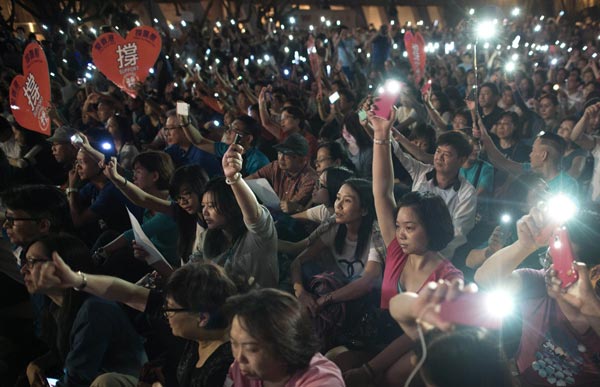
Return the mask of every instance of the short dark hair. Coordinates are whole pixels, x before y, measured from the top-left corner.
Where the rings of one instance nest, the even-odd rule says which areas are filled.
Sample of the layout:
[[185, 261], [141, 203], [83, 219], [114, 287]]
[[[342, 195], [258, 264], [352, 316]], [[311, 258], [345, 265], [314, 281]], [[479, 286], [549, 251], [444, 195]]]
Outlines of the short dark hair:
[[504, 111], [500, 116], [499, 120], [505, 117], [508, 117], [514, 125], [514, 129], [512, 133], [511, 138], [514, 140], [518, 140], [521, 136], [521, 122], [519, 117], [517, 113], [510, 111]]
[[500, 95], [499, 89], [498, 89], [497, 85], [491, 82], [486, 82], [479, 86], [479, 90], [483, 89], [485, 87], [489, 88], [493, 95], [498, 96]]
[[328, 149], [330, 156], [332, 160], [340, 160], [340, 165], [354, 172], [355, 167], [351, 160], [350, 160], [348, 155], [346, 151], [340, 143], [336, 141], [328, 141], [319, 143], [318, 148], [317, 146], [317, 151], [322, 148]]
[[208, 262], [194, 262], [183, 266], [173, 272], [168, 281], [165, 287], [165, 296], [174, 298], [172, 299], [183, 308], [186, 308], [196, 312], [202, 312], [209, 313], [210, 317], [206, 329], [222, 329], [226, 328], [228, 324], [222, 311], [222, 307], [227, 299], [237, 293], [235, 285], [227, 276], [223, 268], [212, 263]]
[[236, 316], [240, 324], [248, 334], [265, 346], [277, 358], [286, 363], [288, 375], [308, 367], [312, 358], [319, 349], [319, 342], [312, 324], [306, 310], [294, 296], [279, 290], [266, 288], [253, 290], [246, 294], [232, 297], [227, 301], [226, 310], [227, 308], [230, 324]]
[[304, 113], [299, 107], [293, 106], [287, 106], [282, 109], [282, 112], [286, 112], [294, 118], [298, 120], [302, 123], [304, 121], [305, 117]]
[[59, 189], [53, 186], [37, 184], [35, 185], [25, 185], [12, 187], [5, 191], [0, 195], [0, 199], [6, 208], [12, 210], [20, 210], [26, 212], [29, 216], [46, 219], [50, 222], [50, 232], [67, 232], [73, 230], [73, 225], [68, 202], [65, 194]]
[[252, 141], [252, 145], [255, 145], [258, 139], [260, 134], [260, 130], [258, 122], [253, 118], [247, 115], [239, 115], [233, 120], [237, 120], [243, 123], [244, 127], [244, 132], [250, 135], [252, 135], [253, 139]]
[[457, 153], [458, 157], [467, 157], [471, 154], [472, 150], [472, 145], [468, 141], [464, 134], [456, 131], [452, 131], [441, 134], [438, 138], [437, 143], [438, 147], [443, 145], [444, 146], [451, 146]]
[[132, 164], [135, 168], [136, 163], [140, 164], [142, 167], [150, 172], [158, 172], [158, 179], [156, 182], [156, 187], [160, 190], [165, 190], [169, 189], [171, 179], [174, 173], [174, 165], [171, 158], [167, 153], [160, 151], [146, 151], [137, 155], [134, 159]]
[[436, 133], [434, 128], [429, 125], [423, 124], [419, 124], [410, 131], [409, 140], [414, 141], [412, 140], [421, 139], [426, 140], [428, 144], [427, 153], [434, 153], [436, 146]]
[[[421, 371], [424, 379], [437, 386], [444, 387], [454, 386], [471, 387], [485, 386], [492, 387], [511, 387], [513, 384], [508, 362], [497, 337], [482, 328], [461, 328], [448, 332], [433, 330], [426, 335], [427, 355]], [[420, 348], [416, 351], [422, 356]]]
[[454, 228], [451, 215], [446, 204], [441, 197], [431, 192], [421, 192], [415, 191], [405, 194], [399, 201], [398, 209], [405, 207], [410, 207], [416, 212], [427, 233], [428, 245], [427, 250], [438, 251], [443, 250], [454, 237]]
[[538, 101], [540, 101], [544, 99], [549, 99], [554, 106], [558, 106], [559, 104], [558, 100], [556, 95], [550, 93], [546, 93], [540, 96]]
[[544, 132], [544, 133], [538, 136], [540, 140], [541, 144], [549, 147], [554, 151], [550, 153], [555, 153], [553, 161], [558, 163], [563, 156], [566, 149], [566, 142], [563, 138], [556, 134], [548, 132]]

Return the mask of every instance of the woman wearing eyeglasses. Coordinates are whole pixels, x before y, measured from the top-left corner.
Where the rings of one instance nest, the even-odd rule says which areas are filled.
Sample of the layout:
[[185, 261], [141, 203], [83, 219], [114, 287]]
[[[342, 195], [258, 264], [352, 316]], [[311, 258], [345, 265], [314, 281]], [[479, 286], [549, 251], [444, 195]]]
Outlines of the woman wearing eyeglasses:
[[[125, 178], [118, 174], [112, 160], [106, 171], [116, 181], [121, 181], [117, 185], [133, 202], [143, 207], [166, 213], [185, 220], [185, 224], [180, 224], [180, 238], [181, 252], [191, 252], [195, 260], [207, 259], [221, 265], [240, 288], [245, 288], [258, 286], [275, 287], [278, 283], [279, 270], [277, 260], [277, 236], [273, 220], [267, 209], [259, 204], [256, 198], [241, 176], [242, 163], [241, 145], [232, 144], [222, 160], [225, 178], [220, 177], [212, 179], [204, 186], [195, 166], [189, 166], [177, 170], [171, 184], [171, 197], [176, 199], [177, 204], [148, 194], [126, 182]], [[189, 224], [190, 220], [200, 225], [200, 228]], [[182, 256], [185, 261], [189, 254]]]
[[[28, 249], [21, 269], [28, 292], [43, 294], [49, 298], [43, 309], [42, 336], [47, 342], [51, 352], [29, 363], [26, 371], [30, 386], [47, 386], [46, 376], [54, 376], [60, 380], [61, 386], [76, 387], [88, 386], [101, 372], [115, 372], [132, 377], [137, 376], [142, 366], [147, 359], [142, 340], [135, 331], [124, 311], [116, 303], [103, 300], [79, 291], [86, 287], [86, 275], [77, 273], [91, 273], [93, 269], [93, 263], [87, 247], [84, 243], [75, 237], [63, 235], [47, 235], [32, 243]], [[71, 266], [76, 272], [69, 269], [71, 280], [68, 286], [59, 281], [43, 281], [55, 255], [64, 257], [59, 262], [65, 267]], [[46, 375], [46, 372], [55, 369], [65, 370], [61, 375]]]
[[[201, 387], [221, 386], [233, 359], [227, 333], [227, 322], [221, 310], [226, 299], [236, 293], [236, 287], [220, 267], [210, 263], [193, 263], [182, 267], [173, 272], [162, 293], [113, 277], [87, 274], [73, 271], [61, 258], [60, 254], [53, 254], [52, 262], [47, 263], [41, 272], [38, 282], [45, 285], [65, 288], [74, 287], [82, 287], [83, 280], [86, 284], [82, 290], [100, 297], [121, 302], [143, 313], [153, 326], [162, 318], [166, 318], [173, 335], [185, 339], [186, 343], [177, 367], [177, 380], [180, 386]], [[137, 386], [137, 380], [114, 374], [99, 376], [92, 386], [114, 385], [109, 382], [117, 380], [124, 386]], [[151, 384], [157, 380], [144, 380]]]

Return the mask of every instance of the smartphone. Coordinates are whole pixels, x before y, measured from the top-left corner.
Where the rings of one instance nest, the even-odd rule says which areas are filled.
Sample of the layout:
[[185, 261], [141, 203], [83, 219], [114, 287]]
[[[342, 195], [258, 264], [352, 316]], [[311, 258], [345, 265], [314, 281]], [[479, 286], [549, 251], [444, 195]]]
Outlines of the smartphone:
[[58, 381], [58, 379], [52, 378], [46, 378], [48, 383], [50, 387], [55, 387]]
[[110, 142], [106, 141], [101, 143], [100, 147], [100, 151], [104, 156], [104, 165], [108, 165], [110, 161], [111, 157], [115, 155], [113, 152], [113, 146]]
[[559, 227], [554, 230], [549, 246], [548, 251], [551, 258], [557, 276], [562, 281], [561, 288], [566, 289], [578, 280], [578, 272], [573, 268], [574, 258], [573, 251], [567, 229], [564, 227]]
[[339, 101], [340, 96], [338, 92], [337, 91], [333, 93], [329, 96], [329, 98], [330, 104], [334, 104], [338, 99]]
[[238, 133], [235, 133], [235, 135], [233, 143], [238, 144], [236, 145], [241, 145], [241, 141], [243, 137]]
[[426, 95], [431, 88], [432, 82], [432, 81], [430, 78], [423, 86], [421, 89], [421, 93], [422, 95]]
[[365, 110], [361, 109], [358, 112], [359, 121], [365, 121], [367, 118], [367, 112]]
[[70, 137], [70, 139], [72, 144], [74, 145], [83, 144], [83, 140], [81, 136], [79, 134], [75, 134]]
[[80, 86], [84, 85], [86, 82], [86, 78], [84, 77], [80, 78], [77, 78], [77, 85]]
[[190, 105], [185, 102], [179, 101], [177, 101], [176, 108], [176, 112], [178, 115], [187, 116], [185, 117], [189, 116], [189, 109]]
[[375, 98], [371, 109], [375, 114], [375, 116], [379, 117], [386, 120], [390, 119], [390, 116], [394, 105], [399, 95], [386, 92]]
[[455, 324], [492, 329], [499, 329], [502, 324], [502, 318], [500, 314], [495, 314], [491, 312], [490, 298], [487, 293], [466, 293], [454, 300], [445, 302], [440, 305], [439, 317], [443, 320], [450, 323]]

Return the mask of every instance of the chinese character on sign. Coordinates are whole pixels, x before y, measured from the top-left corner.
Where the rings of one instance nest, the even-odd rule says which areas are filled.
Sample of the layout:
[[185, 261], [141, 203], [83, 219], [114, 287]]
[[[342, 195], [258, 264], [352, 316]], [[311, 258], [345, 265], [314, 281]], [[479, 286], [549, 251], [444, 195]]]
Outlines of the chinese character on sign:
[[37, 107], [41, 105], [41, 96], [39, 88], [32, 74], [30, 73], [27, 78], [24, 88], [24, 94], [31, 108], [32, 112], [36, 113], [35, 112]]
[[128, 67], [133, 67], [137, 65], [138, 56], [137, 49], [137, 45], [134, 43], [129, 43], [122, 46], [120, 45], [117, 46], [117, 49], [119, 68]]

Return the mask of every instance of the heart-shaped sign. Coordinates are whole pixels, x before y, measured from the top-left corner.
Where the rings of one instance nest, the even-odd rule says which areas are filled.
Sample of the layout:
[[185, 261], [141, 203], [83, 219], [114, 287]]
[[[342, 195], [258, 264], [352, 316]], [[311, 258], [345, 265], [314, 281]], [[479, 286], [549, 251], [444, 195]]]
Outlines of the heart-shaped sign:
[[41, 46], [36, 42], [31, 42], [24, 50], [22, 66], [24, 75], [18, 75], [12, 80], [9, 92], [9, 99], [12, 113], [17, 123], [23, 127], [50, 136], [51, 121], [48, 114], [51, 98], [50, 80], [47, 59]]
[[111, 32], [100, 35], [93, 44], [92, 51], [92, 57], [96, 66], [104, 75], [121, 89], [132, 97], [136, 97], [135, 84], [144, 81], [157, 60], [162, 44], [160, 35], [153, 27], [141, 26], [130, 30], [126, 38], [122, 38], [119, 34]]
[[419, 85], [425, 74], [426, 55], [425, 54], [425, 42], [421, 34], [417, 32], [413, 35], [411, 31], [407, 31], [404, 37], [404, 41], [408, 56], [414, 75], [415, 84]]

